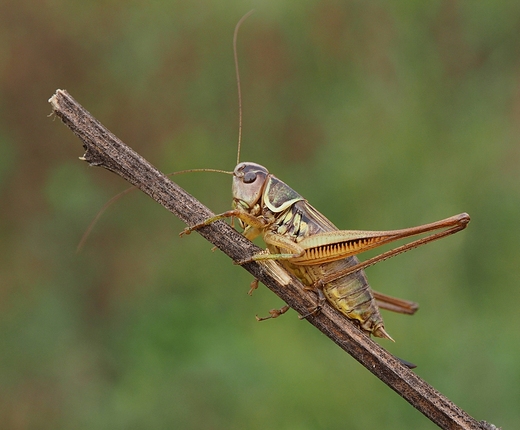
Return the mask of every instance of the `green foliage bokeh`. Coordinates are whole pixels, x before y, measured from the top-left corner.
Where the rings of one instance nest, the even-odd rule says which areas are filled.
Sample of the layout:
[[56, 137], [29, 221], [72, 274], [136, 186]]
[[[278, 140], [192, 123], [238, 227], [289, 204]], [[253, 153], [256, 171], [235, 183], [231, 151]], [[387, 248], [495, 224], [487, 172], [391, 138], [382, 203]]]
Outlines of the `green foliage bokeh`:
[[[0, 411], [3, 429], [264, 429], [433, 429], [433, 424], [293, 312], [275, 321], [257, 323], [254, 317], [282, 304], [264, 287], [247, 297], [250, 276], [195, 234], [179, 239], [182, 222], [138, 192], [123, 197], [103, 215], [80, 253], [74, 251], [91, 219], [107, 200], [127, 186], [119, 177], [76, 160], [82, 153], [81, 142], [58, 120], [50, 119], [48, 99], [58, 87], [66, 90], [118, 136], [164, 172], [201, 167], [232, 169], [236, 159], [238, 108], [232, 48], [233, 27], [243, 14], [255, 7], [256, 11], [242, 26], [238, 45], [243, 97], [243, 145], [241, 159], [259, 162], [298, 191], [340, 228], [379, 230], [409, 227], [467, 211], [473, 219], [466, 231], [371, 268], [366, 272], [374, 289], [419, 302], [422, 309], [413, 317], [384, 313], [387, 329], [397, 342], [383, 344], [393, 353], [418, 364], [417, 373], [471, 415], [507, 428], [519, 428], [518, 405], [520, 398], [519, 226], [520, 212], [520, 4], [504, 1], [335, 1], [130, 1], [2, 0], [0, 8]], [[175, 180], [217, 213], [230, 206], [229, 176], [195, 172]]]

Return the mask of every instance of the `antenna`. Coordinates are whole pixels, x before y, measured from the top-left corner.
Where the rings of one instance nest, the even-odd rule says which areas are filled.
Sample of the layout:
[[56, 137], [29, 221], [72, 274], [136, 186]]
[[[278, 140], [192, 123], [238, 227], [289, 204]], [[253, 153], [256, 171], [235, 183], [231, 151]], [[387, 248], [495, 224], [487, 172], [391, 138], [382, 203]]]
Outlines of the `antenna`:
[[[81, 252], [89, 236], [94, 227], [105, 211], [114, 203], [122, 197], [127, 194], [135, 190], [137, 190], [137, 186], [131, 186], [114, 196], [106, 203], [103, 206], [98, 212], [87, 228], [82, 237], [76, 249], [77, 253]], [[230, 175], [233, 175], [233, 172], [226, 171], [218, 169], [196, 168], [198, 169], [189, 169], [170, 173], [165, 175], [165, 176], [169, 177], [175, 175], [188, 173], [195, 172], [205, 172], [222, 173]]]
[[[240, 77], [238, 64], [237, 47], [237, 38], [239, 29], [241, 25], [255, 10], [251, 10], [242, 17], [237, 24], [234, 31], [233, 43], [234, 59], [238, 93], [239, 117], [238, 143], [237, 158], [237, 164], [239, 163], [240, 157], [242, 130], [242, 103]], [[104, 212], [116, 201], [126, 194], [136, 189], [136, 187], [132, 186], [122, 191], [111, 199], [101, 208], [84, 233], [77, 247], [77, 252], [80, 252], [84, 246], [86, 241], [95, 225]], [[190, 172], [214, 172], [232, 175], [234, 173], [218, 169], [189, 169], [168, 174], [167, 176], [182, 174]]]
[[241, 88], [239, 68], [238, 64], [237, 47], [237, 42], [238, 32], [241, 25], [254, 11], [254, 9], [244, 15], [238, 22], [236, 26], [234, 31], [233, 42], [233, 47], [235, 68], [237, 83], [238, 95], [239, 117], [238, 143], [237, 156], [237, 165], [239, 164], [240, 158], [241, 143], [242, 133], [242, 105]]

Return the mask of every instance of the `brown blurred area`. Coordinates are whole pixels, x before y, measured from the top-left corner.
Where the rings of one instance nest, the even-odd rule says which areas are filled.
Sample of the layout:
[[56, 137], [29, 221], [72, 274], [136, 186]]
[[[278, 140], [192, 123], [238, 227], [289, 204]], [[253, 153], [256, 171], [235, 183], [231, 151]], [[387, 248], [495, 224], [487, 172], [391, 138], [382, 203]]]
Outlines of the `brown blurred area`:
[[[463, 233], [369, 269], [367, 274], [375, 290], [420, 302], [421, 310], [414, 318], [385, 314], [386, 327], [398, 343], [384, 347], [419, 365], [418, 374], [472, 415], [510, 429], [518, 425], [517, 406], [520, 395], [519, 292], [520, 141], [520, 6], [512, 2], [435, 1], [424, 4], [405, 1], [214, 2], [132, 1], [0, 0], [0, 415], [1, 429], [117, 428], [248, 429], [381, 428], [432, 429], [436, 427], [292, 313], [259, 325], [253, 317], [279, 305], [277, 299], [262, 288], [248, 298], [249, 276], [195, 235], [179, 240], [182, 223], [139, 193], [123, 197], [103, 215], [80, 254], [75, 252], [81, 236], [104, 203], [128, 185], [114, 175], [80, 162], [82, 144], [52, 113], [48, 100], [59, 87], [65, 89], [114, 133], [164, 172], [203, 167], [232, 169], [236, 159], [238, 107], [232, 48], [233, 27], [252, 7], [257, 10], [240, 28], [238, 53], [242, 76], [244, 128], [242, 160], [259, 162], [302, 194], [340, 228], [381, 230], [409, 227], [468, 211], [473, 221]], [[230, 206], [230, 178], [196, 173], [178, 178], [178, 182], [217, 213]]]

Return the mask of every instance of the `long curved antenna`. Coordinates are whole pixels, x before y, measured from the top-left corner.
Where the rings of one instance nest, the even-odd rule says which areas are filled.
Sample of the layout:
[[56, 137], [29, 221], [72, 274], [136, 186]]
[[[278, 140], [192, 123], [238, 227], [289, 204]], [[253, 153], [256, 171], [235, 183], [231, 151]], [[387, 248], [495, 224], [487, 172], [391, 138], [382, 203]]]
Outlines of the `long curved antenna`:
[[[114, 203], [126, 194], [133, 191], [138, 188], [134, 186], [131, 186], [114, 196], [108, 201], [104, 205], [98, 212], [85, 231], [76, 249], [76, 252], [79, 253], [83, 248], [91, 232], [98, 221], [105, 211]], [[212, 169], [199, 168], [195, 169], [189, 169], [175, 172], [167, 174], [168, 177], [174, 175], [187, 173], [194, 172], [211, 172], [222, 173], [226, 174], [233, 175], [233, 172], [226, 171], [218, 169]]]
[[237, 155], [237, 165], [239, 164], [240, 158], [241, 143], [242, 133], [242, 105], [241, 88], [239, 68], [238, 63], [237, 46], [237, 42], [238, 32], [241, 25], [254, 11], [254, 9], [244, 15], [238, 22], [234, 30], [233, 43], [234, 58], [237, 83], [238, 94], [239, 116], [238, 144]]
[[[237, 46], [237, 42], [238, 32], [241, 25], [254, 11], [254, 9], [247, 13], [240, 19], [235, 27], [233, 39], [233, 45], [234, 59], [238, 93], [239, 117], [238, 144], [237, 155], [237, 165], [240, 160], [240, 155], [242, 132], [242, 102], [240, 76], [238, 63]], [[137, 188], [133, 186], [124, 190], [110, 199], [107, 203], [105, 203], [91, 222], [82, 237], [77, 247], [77, 252], [80, 252], [84, 246], [94, 226], [102, 215], [113, 203], [126, 194]], [[234, 174], [232, 172], [216, 169], [189, 169], [168, 174], [167, 176], [192, 172], [213, 172], [229, 174]]]

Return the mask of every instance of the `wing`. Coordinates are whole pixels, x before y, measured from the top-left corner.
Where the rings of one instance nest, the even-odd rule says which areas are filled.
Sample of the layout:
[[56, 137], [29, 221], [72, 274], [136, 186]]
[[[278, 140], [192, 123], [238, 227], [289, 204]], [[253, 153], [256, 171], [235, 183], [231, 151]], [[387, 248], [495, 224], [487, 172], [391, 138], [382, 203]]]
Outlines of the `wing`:
[[321, 233], [338, 231], [337, 227], [321, 213], [306, 201], [300, 201], [293, 205], [293, 210], [298, 211], [301, 215], [302, 222], [306, 223], [308, 226], [308, 231], [306, 237], [314, 235]]

